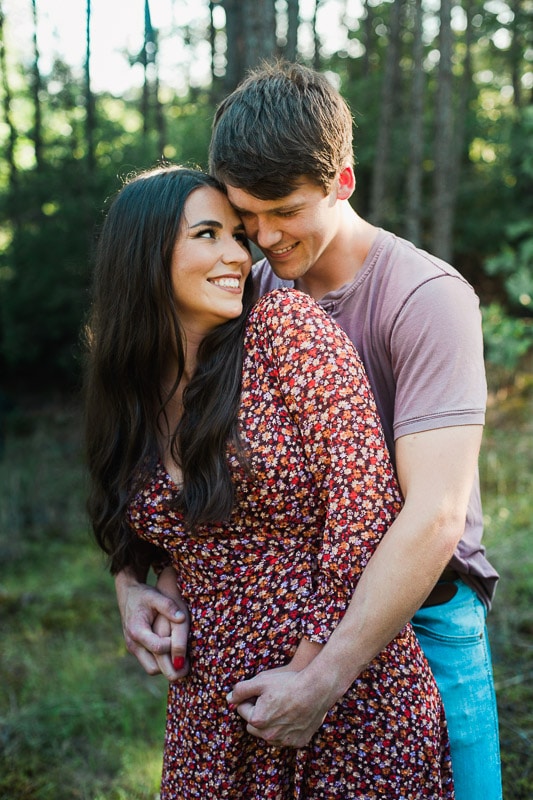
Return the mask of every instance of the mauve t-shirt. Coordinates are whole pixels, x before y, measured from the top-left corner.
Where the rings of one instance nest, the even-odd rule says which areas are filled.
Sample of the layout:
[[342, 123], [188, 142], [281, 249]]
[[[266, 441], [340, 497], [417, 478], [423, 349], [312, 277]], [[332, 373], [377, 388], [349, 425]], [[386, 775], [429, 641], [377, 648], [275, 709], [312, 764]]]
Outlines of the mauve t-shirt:
[[[324, 296], [319, 303], [345, 331], [355, 345], [365, 366], [376, 400], [390, 452], [394, 461], [394, 440], [407, 434], [457, 425], [484, 425], [487, 393], [479, 300], [470, 284], [454, 268], [403, 239], [380, 229], [363, 265], [352, 282]], [[478, 476], [476, 478], [468, 508], [465, 531], [450, 564], [475, 591], [489, 609], [498, 578], [497, 573], [487, 559], [482, 542], [483, 521]], [[278, 279], [265, 259], [253, 266], [257, 294], [262, 294], [280, 286], [293, 286], [292, 282]]]

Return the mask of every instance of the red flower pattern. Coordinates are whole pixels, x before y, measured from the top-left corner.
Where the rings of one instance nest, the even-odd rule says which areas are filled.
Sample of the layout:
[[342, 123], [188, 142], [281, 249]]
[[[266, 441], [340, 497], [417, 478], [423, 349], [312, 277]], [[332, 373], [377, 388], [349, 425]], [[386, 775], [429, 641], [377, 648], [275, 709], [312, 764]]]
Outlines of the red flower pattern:
[[236, 488], [236, 505], [228, 523], [204, 526], [191, 535], [170, 503], [176, 487], [161, 465], [129, 508], [129, 522], [138, 535], [165, 549], [176, 570], [178, 586], [190, 608], [192, 620], [189, 644], [190, 676], [169, 688], [161, 800], [259, 800], [381, 798], [453, 798], [449, 747], [441, 699], [426, 661], [409, 624], [376, 659], [330, 712], [306, 749], [276, 748], [246, 733], [244, 721], [227, 705], [226, 694], [237, 681], [289, 662], [302, 636], [324, 644], [342, 616], [363, 569], [402, 505], [367, 379], [352, 345], [337, 325], [306, 295], [282, 288], [261, 298], [252, 311], [247, 329], [239, 424], [249, 461], [249, 472], [242, 469], [232, 451], [228, 453]]

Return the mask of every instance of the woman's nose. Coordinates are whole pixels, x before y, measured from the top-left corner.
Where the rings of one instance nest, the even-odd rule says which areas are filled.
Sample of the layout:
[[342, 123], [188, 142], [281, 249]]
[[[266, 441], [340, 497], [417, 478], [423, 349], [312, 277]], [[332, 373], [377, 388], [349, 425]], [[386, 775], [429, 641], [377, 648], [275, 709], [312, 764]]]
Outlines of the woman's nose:
[[232, 263], [243, 264], [250, 260], [251, 263], [251, 255], [243, 243], [232, 238], [231, 241], [225, 249], [222, 259], [223, 263]]

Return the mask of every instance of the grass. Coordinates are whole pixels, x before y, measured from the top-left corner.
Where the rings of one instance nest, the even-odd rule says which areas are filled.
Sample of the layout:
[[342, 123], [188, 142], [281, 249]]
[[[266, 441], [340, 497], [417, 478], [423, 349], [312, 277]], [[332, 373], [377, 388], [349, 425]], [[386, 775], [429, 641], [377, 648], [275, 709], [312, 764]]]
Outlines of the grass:
[[[60, 404], [39, 411], [15, 410], [10, 414], [0, 471], [0, 626], [1, 648], [0, 714], [0, 800], [154, 800], [157, 796], [161, 762], [166, 692], [164, 679], [148, 677], [125, 650], [112, 584], [100, 555], [90, 537], [83, 512], [84, 492], [76, 409]], [[508, 386], [495, 377], [481, 464], [488, 553], [502, 577], [489, 619], [499, 706], [505, 800], [525, 800], [533, 795], [533, 582], [530, 532], [533, 501], [533, 377], [525, 374]]]
[[533, 505], [533, 375], [530, 371], [516, 377], [512, 384], [494, 391], [488, 413], [488, 420], [480, 464], [485, 518], [485, 541], [490, 558], [501, 576], [493, 608], [488, 618], [498, 702], [505, 800], [527, 800], [533, 796], [533, 550], [531, 543], [531, 525]]
[[0, 584], [0, 633], [2, 644], [2, 679], [0, 686], [0, 799], [5, 800], [150, 800], [157, 796], [160, 772], [166, 691], [165, 680], [146, 676], [125, 650], [111, 579], [89, 534], [83, 512], [83, 482], [75, 411], [49, 407], [44, 413], [12, 415], [0, 470], [0, 562], [3, 566]]

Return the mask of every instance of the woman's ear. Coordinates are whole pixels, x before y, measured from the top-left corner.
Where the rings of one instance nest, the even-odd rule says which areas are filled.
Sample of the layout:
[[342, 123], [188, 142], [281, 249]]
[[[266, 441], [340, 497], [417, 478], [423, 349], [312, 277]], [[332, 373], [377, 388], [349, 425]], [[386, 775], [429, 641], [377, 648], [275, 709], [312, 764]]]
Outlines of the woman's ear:
[[349, 198], [355, 190], [356, 183], [354, 171], [353, 167], [351, 165], [347, 165], [339, 172], [337, 192], [337, 199], [342, 200], [350, 199]]

